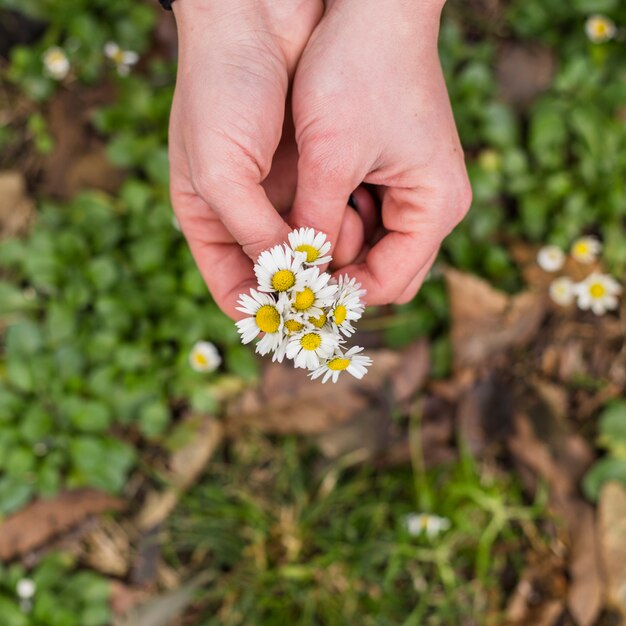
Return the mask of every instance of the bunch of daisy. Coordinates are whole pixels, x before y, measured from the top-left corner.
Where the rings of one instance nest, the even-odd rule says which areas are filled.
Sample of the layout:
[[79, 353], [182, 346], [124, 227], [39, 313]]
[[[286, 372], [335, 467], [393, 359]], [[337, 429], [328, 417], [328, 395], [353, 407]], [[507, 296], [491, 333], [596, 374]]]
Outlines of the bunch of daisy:
[[[617, 309], [619, 305], [618, 297], [622, 291], [620, 284], [610, 275], [593, 271], [581, 280], [575, 281], [568, 276], [561, 276], [552, 281], [549, 287], [549, 295], [554, 302], [562, 306], [568, 306], [576, 301], [578, 307], [583, 310], [590, 310], [597, 315], [604, 315], [607, 311]], [[602, 249], [602, 243], [592, 235], [578, 238], [572, 245], [570, 251], [571, 257], [581, 266], [594, 264], [598, 259]], [[551, 245], [540, 248], [537, 255], [537, 263], [545, 272], [559, 272], [564, 266], [566, 259], [566, 253], [558, 246]]]
[[261, 336], [256, 346], [256, 352], [262, 355], [272, 354], [272, 361], [282, 362], [286, 358], [293, 361], [294, 367], [307, 369], [312, 380], [322, 377], [322, 382], [336, 382], [344, 370], [360, 380], [371, 364], [371, 358], [361, 354], [363, 348], [356, 346], [346, 350], [346, 337], [350, 337], [355, 331], [354, 323], [362, 316], [365, 308], [361, 298], [365, 293], [360, 284], [346, 276], [340, 276], [337, 281], [319, 267], [331, 262], [330, 245], [324, 233], [316, 232], [311, 228], [301, 228], [290, 232], [287, 242], [260, 253], [254, 268], [258, 283], [257, 289], [251, 289], [249, 294], [241, 294], [237, 309], [248, 316], [236, 323], [242, 342], [246, 345]]

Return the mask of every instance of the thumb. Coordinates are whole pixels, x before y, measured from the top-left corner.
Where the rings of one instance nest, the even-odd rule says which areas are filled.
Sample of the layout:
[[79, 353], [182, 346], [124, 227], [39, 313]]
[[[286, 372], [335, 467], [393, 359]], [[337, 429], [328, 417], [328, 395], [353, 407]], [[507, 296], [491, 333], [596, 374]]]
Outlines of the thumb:
[[298, 163], [298, 173], [295, 197], [289, 221], [294, 228], [309, 227], [326, 234], [334, 250], [338, 239], [350, 195], [358, 183], [352, 180], [351, 172], [345, 171], [329, 166], [312, 155], [306, 146], [301, 151]]

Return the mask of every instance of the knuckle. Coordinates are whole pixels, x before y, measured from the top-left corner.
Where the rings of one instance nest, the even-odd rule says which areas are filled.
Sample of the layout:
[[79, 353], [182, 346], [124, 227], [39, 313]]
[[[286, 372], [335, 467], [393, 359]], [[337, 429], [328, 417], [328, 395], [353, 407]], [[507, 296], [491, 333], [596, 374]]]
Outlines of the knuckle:
[[196, 167], [192, 173], [192, 185], [197, 194], [203, 198], [210, 204], [212, 199], [221, 194], [223, 190], [228, 188], [228, 185], [232, 184], [231, 166], [219, 160], [207, 160], [206, 164]]

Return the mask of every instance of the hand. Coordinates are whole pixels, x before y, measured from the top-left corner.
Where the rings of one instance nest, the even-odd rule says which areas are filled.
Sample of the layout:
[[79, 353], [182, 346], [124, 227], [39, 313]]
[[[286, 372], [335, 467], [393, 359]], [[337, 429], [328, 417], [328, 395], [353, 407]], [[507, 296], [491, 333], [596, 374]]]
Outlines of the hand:
[[173, 4], [179, 36], [179, 68], [170, 121], [171, 196], [175, 212], [201, 272], [216, 301], [226, 313], [234, 316], [237, 296], [256, 284], [251, 261], [264, 249], [286, 240], [290, 229], [269, 200], [261, 184], [270, 172], [273, 157], [281, 138], [288, 85], [300, 55], [323, 10], [322, 0], [181, 0]]
[[415, 295], [434, 260], [442, 240], [462, 218], [471, 203], [471, 192], [464, 164], [464, 160], [438, 58], [437, 41], [442, 1], [410, 2], [406, 0], [328, 0], [326, 14], [316, 28], [300, 60], [294, 80], [292, 104], [299, 153], [297, 190], [291, 220], [296, 226], [307, 225], [328, 233], [332, 242], [337, 240], [349, 194], [363, 181], [381, 186], [383, 237], [367, 250], [363, 263], [358, 263], [356, 247], [345, 271], [363, 284], [369, 304], [404, 303]]

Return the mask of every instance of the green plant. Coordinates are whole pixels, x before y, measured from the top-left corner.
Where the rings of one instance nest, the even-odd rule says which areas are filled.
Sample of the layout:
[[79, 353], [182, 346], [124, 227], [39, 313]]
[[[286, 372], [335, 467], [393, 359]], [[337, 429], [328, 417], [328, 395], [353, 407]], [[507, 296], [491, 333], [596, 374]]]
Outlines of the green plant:
[[598, 440], [598, 445], [606, 450], [606, 456], [596, 461], [584, 477], [582, 485], [586, 496], [593, 501], [598, 499], [602, 486], [606, 483], [612, 481], [618, 481], [626, 486], [626, 400], [617, 400], [606, 406], [600, 416], [598, 427], [599, 431]]
[[[235, 326], [213, 304], [182, 237], [172, 224], [172, 213], [162, 193], [143, 181], [130, 179], [123, 186], [117, 200], [100, 193], [86, 193], [64, 206], [44, 202], [36, 227], [25, 240], [7, 240], [0, 244], [0, 263], [11, 280], [0, 281], [1, 309], [7, 327], [0, 362], [0, 513], [17, 509], [35, 493], [51, 496], [63, 485], [78, 487], [88, 485], [119, 492], [136, 458], [135, 442], [140, 436], [158, 444], [178, 411], [186, 406], [199, 411], [213, 410], [216, 406], [209, 381], [216, 378], [192, 371], [187, 361], [191, 346], [200, 339], [211, 340], [221, 347], [228, 371], [248, 378], [255, 375], [256, 365], [252, 354], [240, 346]], [[116, 436], [125, 432], [125, 441]]]
[[[73, 558], [67, 554], [57, 553], [45, 556], [29, 573], [20, 564], [7, 567], [0, 566], [0, 611], [3, 626], [106, 626], [110, 624], [111, 614], [109, 604], [110, 586], [108, 581], [96, 573], [76, 570]], [[26, 582], [28, 593], [20, 590]]]
[[[284, 623], [303, 625], [388, 624], [461, 624], [464, 614], [472, 613], [478, 625], [483, 623], [481, 616], [500, 610], [502, 598], [498, 596], [499, 578], [505, 570], [518, 568], [523, 524], [530, 524], [542, 505], [534, 509], [523, 505], [517, 486], [510, 480], [479, 469], [469, 457], [447, 467], [425, 472], [419, 467], [378, 470], [356, 466], [349, 456], [324, 467], [315, 453], [291, 438], [272, 444], [266, 439], [240, 441], [228, 454], [228, 463], [216, 461], [203, 483], [192, 490], [173, 519], [170, 532], [174, 563], [195, 562], [212, 580], [199, 599], [202, 609], [198, 624], [257, 625]], [[436, 536], [412, 535], [407, 526], [407, 516], [416, 511], [430, 511], [451, 520], [451, 529]]]

